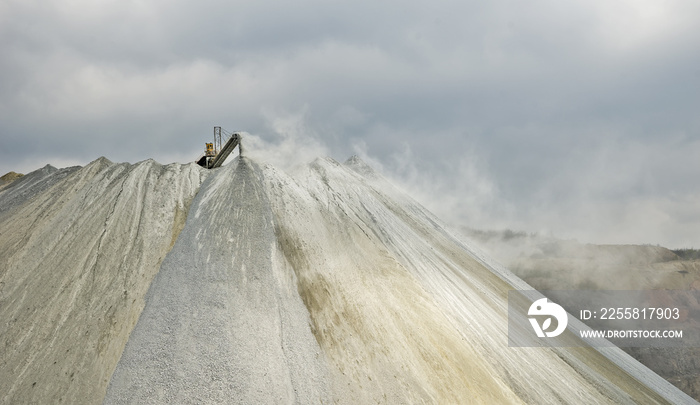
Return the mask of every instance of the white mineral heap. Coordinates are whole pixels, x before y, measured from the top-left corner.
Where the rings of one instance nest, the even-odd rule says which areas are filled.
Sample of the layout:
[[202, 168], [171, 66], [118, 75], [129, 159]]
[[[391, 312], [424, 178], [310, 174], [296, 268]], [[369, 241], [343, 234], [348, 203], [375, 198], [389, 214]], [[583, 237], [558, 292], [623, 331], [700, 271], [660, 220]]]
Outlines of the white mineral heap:
[[129, 166], [100, 159], [83, 168], [37, 171], [0, 190], [0, 400], [4, 403], [46, 403], [167, 404], [202, 403], [265, 404], [339, 404], [594, 403], [691, 403], [695, 401], [617, 349], [567, 348], [509, 348], [507, 342], [507, 290], [529, 286], [479, 253], [445, 227], [442, 222], [384, 180], [356, 157], [342, 165], [330, 159], [319, 159], [289, 174], [243, 156], [218, 169], [206, 170], [194, 164], [162, 166], [150, 160]]

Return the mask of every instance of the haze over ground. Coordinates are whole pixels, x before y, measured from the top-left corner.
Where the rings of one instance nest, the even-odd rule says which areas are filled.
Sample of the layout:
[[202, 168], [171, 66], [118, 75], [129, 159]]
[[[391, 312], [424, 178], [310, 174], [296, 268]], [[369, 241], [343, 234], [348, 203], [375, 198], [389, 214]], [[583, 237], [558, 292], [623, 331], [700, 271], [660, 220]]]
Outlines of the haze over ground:
[[475, 228], [505, 228], [552, 232], [560, 237], [599, 243], [658, 243], [668, 247], [698, 247], [700, 158], [700, 29], [700, 3], [694, 0], [646, 1], [592, 1], [390, 2], [331, 3], [307, 0], [282, 5], [265, 1], [229, 4], [208, 0], [195, 2], [45, 1], [10, 1], [0, 4], [0, 175], [12, 170], [26, 173], [50, 163], [58, 167], [87, 163], [104, 154], [113, 161], [189, 162], [199, 155], [214, 126], [247, 131], [270, 145], [283, 145], [280, 159], [328, 155], [340, 160], [356, 152], [389, 175], [443, 219]]

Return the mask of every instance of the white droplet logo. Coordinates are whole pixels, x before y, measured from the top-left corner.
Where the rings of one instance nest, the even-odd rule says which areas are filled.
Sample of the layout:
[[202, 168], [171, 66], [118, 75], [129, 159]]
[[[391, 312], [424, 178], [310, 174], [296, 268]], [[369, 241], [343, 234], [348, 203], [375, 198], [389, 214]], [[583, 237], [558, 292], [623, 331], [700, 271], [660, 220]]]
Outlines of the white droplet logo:
[[[558, 304], [551, 302], [547, 302], [547, 298], [541, 298], [533, 303], [528, 310], [528, 315], [533, 316], [549, 316], [540, 327], [536, 318], [528, 318], [538, 337], [555, 337], [560, 335], [566, 328], [568, 321], [568, 317], [565, 310]], [[547, 331], [552, 325], [552, 317], [557, 318], [557, 327], [552, 331]]]

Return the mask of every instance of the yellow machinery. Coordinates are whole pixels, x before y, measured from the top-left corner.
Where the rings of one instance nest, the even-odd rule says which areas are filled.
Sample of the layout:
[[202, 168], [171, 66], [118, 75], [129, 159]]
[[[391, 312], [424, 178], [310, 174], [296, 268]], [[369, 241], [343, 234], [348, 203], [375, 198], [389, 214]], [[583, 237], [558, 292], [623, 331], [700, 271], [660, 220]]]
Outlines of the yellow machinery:
[[[241, 152], [242, 145], [240, 145], [241, 137], [240, 133], [225, 134], [225, 136], [229, 138], [222, 137], [222, 131], [221, 127], [214, 127], [214, 143], [205, 143], [205, 153], [196, 162], [201, 166], [207, 168], [215, 168], [220, 167], [236, 146], [239, 146], [239, 155]], [[222, 147], [222, 140], [225, 140], [225, 142]]]
[[213, 143], [205, 143], [205, 148], [206, 146], [205, 152], [205, 156], [209, 157], [213, 157], [217, 154], [216, 153], [214, 149]]

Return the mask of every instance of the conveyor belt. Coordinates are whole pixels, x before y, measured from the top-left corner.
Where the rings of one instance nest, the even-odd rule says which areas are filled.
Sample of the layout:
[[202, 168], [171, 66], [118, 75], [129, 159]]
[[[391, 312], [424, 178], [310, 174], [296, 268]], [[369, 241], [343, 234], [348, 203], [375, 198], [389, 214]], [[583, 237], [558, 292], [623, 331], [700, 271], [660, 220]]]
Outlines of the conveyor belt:
[[215, 168], [220, 167], [229, 155], [238, 144], [240, 139], [239, 134], [234, 133], [229, 139], [218, 154], [216, 155], [211, 163], [210, 168]]

